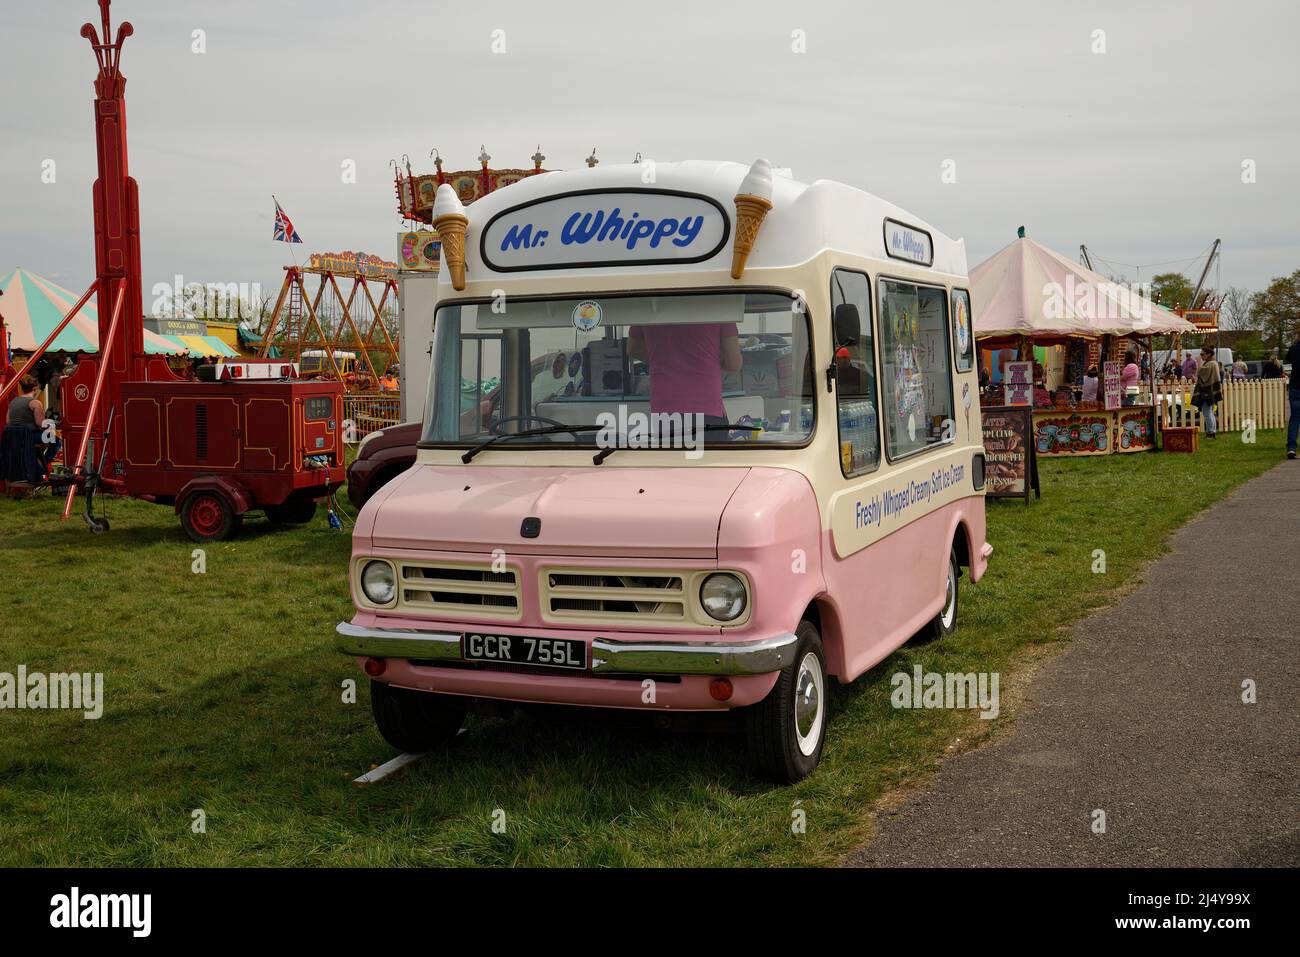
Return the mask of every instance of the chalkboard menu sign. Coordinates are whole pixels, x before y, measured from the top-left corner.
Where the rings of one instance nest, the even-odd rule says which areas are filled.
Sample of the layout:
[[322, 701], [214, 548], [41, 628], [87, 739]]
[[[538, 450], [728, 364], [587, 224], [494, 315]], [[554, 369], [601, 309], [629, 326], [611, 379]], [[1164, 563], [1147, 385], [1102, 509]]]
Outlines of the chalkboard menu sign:
[[986, 407], [981, 410], [985, 464], [985, 480], [986, 496], [990, 498], [1006, 497], [1021, 498], [1028, 502], [1031, 488], [1037, 497], [1040, 493], [1031, 408]]

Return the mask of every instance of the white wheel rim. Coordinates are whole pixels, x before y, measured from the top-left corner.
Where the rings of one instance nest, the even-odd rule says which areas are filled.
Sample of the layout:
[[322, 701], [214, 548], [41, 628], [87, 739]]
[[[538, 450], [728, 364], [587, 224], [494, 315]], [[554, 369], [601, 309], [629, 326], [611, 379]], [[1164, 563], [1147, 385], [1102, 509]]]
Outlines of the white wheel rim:
[[948, 573], [945, 608], [942, 614], [942, 620], [945, 630], [952, 629], [955, 620], [956, 600], [956, 580], [954, 568], [950, 562]]
[[807, 652], [799, 664], [794, 685], [794, 720], [796, 741], [801, 753], [810, 757], [817, 749], [824, 721], [824, 677], [820, 660], [814, 652]]

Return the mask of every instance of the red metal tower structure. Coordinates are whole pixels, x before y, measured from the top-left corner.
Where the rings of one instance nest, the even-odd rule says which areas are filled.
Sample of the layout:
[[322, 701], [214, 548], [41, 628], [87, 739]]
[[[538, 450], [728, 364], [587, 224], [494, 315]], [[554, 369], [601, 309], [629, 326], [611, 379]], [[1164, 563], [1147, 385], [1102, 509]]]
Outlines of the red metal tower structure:
[[[98, 469], [96, 460], [87, 461], [87, 435], [99, 442], [96, 458], [108, 464], [102, 484], [117, 487], [123, 459], [123, 434], [120, 416], [122, 383], [131, 380], [175, 380], [163, 359], [144, 356], [142, 278], [140, 255], [138, 189], [128, 170], [124, 77], [119, 67], [123, 42], [135, 32], [129, 22], [120, 23], [114, 38], [109, 11], [111, 0], [100, 0], [102, 36], [90, 22], [83, 25], [79, 34], [89, 40], [97, 62], [94, 109], [96, 130], [98, 177], [92, 190], [97, 278], [20, 371], [0, 392], [0, 402], [16, 387], [18, 379], [30, 369], [91, 296], [97, 293], [99, 306], [98, 325], [99, 349], [97, 358], [80, 361], [76, 372], [65, 381], [63, 432], [65, 460], [80, 477]], [[75, 488], [70, 488], [63, 518], [69, 514]]]
[[123, 43], [134, 31], [130, 22], [121, 22], [114, 37], [110, 19], [110, 0], [100, 0], [102, 35], [90, 22], [82, 26], [80, 35], [89, 40], [97, 62], [94, 109], [98, 176], [93, 188], [99, 352], [95, 360], [81, 363], [67, 384], [67, 402], [63, 428], [66, 461], [81, 466], [86, 456], [85, 435], [103, 441], [95, 453], [107, 464], [101, 480], [111, 486], [124, 458], [122, 417], [112, 414], [122, 406], [121, 385], [128, 381], [174, 379], [164, 360], [150, 360], [145, 356], [143, 337], [143, 302], [138, 185], [129, 174], [125, 98], [126, 79], [119, 68]]
[[[136, 181], [129, 175], [125, 94], [126, 79], [119, 68], [123, 41], [134, 33], [130, 21], [120, 24], [115, 40], [111, 39], [110, 0], [99, 0], [103, 28], [102, 42], [91, 23], [82, 26], [81, 35], [89, 40], [98, 62], [98, 74], [95, 81], [95, 113], [98, 177], [93, 189], [96, 264], [98, 288], [100, 353], [110, 355], [105, 383], [110, 407], [118, 405], [117, 385], [123, 380], [144, 378], [142, 291], [138, 187]], [[111, 331], [111, 291], [124, 282], [126, 287], [124, 308], [128, 310], [127, 320]]]

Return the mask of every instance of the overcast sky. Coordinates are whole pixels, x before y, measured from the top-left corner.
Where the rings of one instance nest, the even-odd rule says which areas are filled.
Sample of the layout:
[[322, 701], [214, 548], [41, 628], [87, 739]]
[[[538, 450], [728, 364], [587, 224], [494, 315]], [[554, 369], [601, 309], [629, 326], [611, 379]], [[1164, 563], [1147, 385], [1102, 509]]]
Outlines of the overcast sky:
[[[497, 166], [526, 166], [539, 142], [551, 168], [577, 168], [595, 145], [601, 161], [768, 158], [804, 181], [830, 177], [879, 194], [966, 241], [972, 267], [1014, 238], [1016, 227], [1074, 259], [1082, 242], [1131, 281], [1170, 268], [1153, 264], [1196, 257], [1217, 237], [1223, 238], [1221, 284], [1257, 288], [1300, 267], [1300, 7], [1294, 0], [890, 3], [548, 2], [431, 3], [402, 0], [115, 0], [112, 12], [136, 27], [125, 47], [131, 171], [140, 183], [145, 289], [160, 281], [257, 282], [277, 290], [290, 248], [271, 240], [274, 192], [305, 239], [297, 253], [358, 249], [394, 259], [399, 228], [389, 160], [408, 153], [417, 172], [433, 170], [428, 151], [437, 146], [450, 169], [472, 167], [483, 143]], [[3, 1], [0, 14], [0, 274], [19, 264], [79, 291], [94, 277], [90, 185], [95, 177], [92, 113], [94, 60], [78, 27], [100, 18], [94, 0]], [[341, 163], [356, 160], [356, 184], [341, 182]], [[56, 162], [56, 183], [40, 180], [45, 159]], [[206, 53], [191, 52], [195, 29], [205, 30]], [[1257, 183], [1242, 183], [1245, 160], [1255, 161]], [[944, 160], [955, 162], [956, 183], [942, 182]], [[495, 30], [504, 31], [505, 53], [491, 52]], [[806, 53], [792, 52], [796, 29], [806, 37]]]

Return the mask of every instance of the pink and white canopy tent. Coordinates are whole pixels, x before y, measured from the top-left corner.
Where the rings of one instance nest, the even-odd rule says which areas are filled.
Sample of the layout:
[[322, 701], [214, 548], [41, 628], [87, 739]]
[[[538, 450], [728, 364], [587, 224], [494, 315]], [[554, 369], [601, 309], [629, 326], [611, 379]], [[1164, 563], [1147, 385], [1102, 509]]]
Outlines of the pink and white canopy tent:
[[1014, 336], [1043, 337], [1063, 336], [1142, 335], [1197, 332], [1196, 326], [1132, 291], [1030, 239], [1020, 237], [969, 271], [977, 338]]

